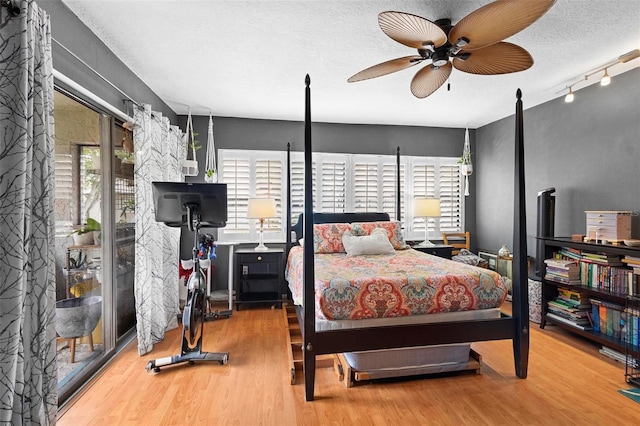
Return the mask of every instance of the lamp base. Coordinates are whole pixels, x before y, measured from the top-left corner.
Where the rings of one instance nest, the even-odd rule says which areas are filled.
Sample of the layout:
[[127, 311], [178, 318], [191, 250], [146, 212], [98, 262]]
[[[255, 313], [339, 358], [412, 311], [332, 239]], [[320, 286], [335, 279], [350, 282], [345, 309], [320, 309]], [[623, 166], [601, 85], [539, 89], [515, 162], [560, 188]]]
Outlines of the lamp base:
[[428, 240], [426, 240], [416, 245], [419, 247], [430, 247], [435, 246], [435, 244]]
[[253, 251], [267, 251], [270, 249], [262, 243], [261, 243], [253, 249], [255, 250]]

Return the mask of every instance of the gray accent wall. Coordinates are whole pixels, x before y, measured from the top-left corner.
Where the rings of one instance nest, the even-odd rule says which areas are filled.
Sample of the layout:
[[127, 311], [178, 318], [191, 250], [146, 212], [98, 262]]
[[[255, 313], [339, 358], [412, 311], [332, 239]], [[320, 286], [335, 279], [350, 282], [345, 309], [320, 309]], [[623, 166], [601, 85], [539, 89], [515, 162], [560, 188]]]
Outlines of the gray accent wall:
[[[527, 108], [527, 93], [523, 93], [524, 113], [524, 128], [528, 254], [535, 257], [535, 244], [537, 213], [537, 192], [555, 186], [555, 236], [567, 236], [586, 233], [585, 210], [632, 210], [632, 230], [634, 238], [640, 238], [640, 67], [612, 78], [611, 84], [605, 88], [597, 84], [576, 91], [574, 103], [565, 103], [562, 97], [532, 108]], [[475, 169], [477, 194], [476, 201], [477, 246], [496, 251], [505, 243], [512, 249], [515, 121], [513, 115], [476, 130], [476, 156]], [[515, 93], [513, 101], [515, 112]]]

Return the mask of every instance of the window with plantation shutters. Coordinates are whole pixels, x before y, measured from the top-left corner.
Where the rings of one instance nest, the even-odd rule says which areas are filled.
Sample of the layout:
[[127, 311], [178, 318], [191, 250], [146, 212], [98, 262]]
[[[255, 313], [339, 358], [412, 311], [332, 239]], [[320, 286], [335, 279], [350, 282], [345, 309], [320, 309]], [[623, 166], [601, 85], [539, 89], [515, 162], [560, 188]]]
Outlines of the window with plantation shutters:
[[[392, 219], [396, 219], [397, 177], [396, 156], [322, 153], [314, 152], [312, 167], [314, 212], [387, 212]], [[234, 150], [219, 150], [220, 181], [228, 185], [228, 199], [229, 219], [226, 227], [220, 230], [219, 237], [223, 240], [258, 241], [258, 221], [246, 219], [248, 199], [252, 197], [268, 197], [276, 200], [278, 218], [265, 220], [265, 241], [285, 241], [285, 236], [286, 152]], [[439, 237], [442, 231], [460, 231], [464, 230], [463, 215], [464, 210], [459, 169], [457, 158], [401, 157], [400, 172], [400, 190], [401, 218], [406, 239], [424, 240], [425, 218], [413, 218], [413, 199], [419, 197], [440, 197], [442, 216], [429, 222], [429, 233], [431, 237]], [[304, 209], [304, 157], [302, 152], [291, 152], [291, 216], [293, 224]]]
[[[412, 192], [406, 201], [409, 208], [403, 213], [412, 218], [406, 229], [406, 235], [407, 239], [424, 240], [425, 228], [428, 222], [428, 233], [430, 237], [440, 238], [441, 232], [455, 232], [464, 230], [462, 218], [462, 198], [459, 165], [456, 158], [405, 157], [410, 171], [409, 182]], [[413, 217], [413, 198], [440, 198], [441, 217], [427, 221], [420, 217]]]
[[265, 219], [264, 228], [264, 241], [282, 241], [285, 232], [284, 221], [284, 172], [285, 157], [283, 152], [263, 151], [228, 150], [219, 150], [219, 160], [220, 182], [227, 184], [227, 205], [228, 215], [227, 226], [219, 230], [218, 237], [223, 240], [252, 241], [258, 241], [259, 235], [259, 222], [255, 219], [247, 219], [248, 202], [249, 198], [273, 198], [276, 203], [277, 218]]

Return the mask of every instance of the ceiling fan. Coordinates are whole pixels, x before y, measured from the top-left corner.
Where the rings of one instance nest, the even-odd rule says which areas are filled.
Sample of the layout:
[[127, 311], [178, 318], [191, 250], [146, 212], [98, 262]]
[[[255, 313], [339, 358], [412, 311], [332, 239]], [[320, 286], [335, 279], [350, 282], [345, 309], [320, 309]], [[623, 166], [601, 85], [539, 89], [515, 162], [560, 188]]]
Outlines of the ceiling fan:
[[427, 61], [430, 63], [416, 73], [411, 83], [411, 91], [417, 98], [424, 98], [432, 94], [448, 79], [453, 67], [461, 71], [474, 74], [490, 75], [511, 73], [525, 70], [533, 66], [533, 58], [524, 48], [502, 40], [521, 31], [536, 21], [552, 7], [556, 0], [497, 0], [474, 11], [452, 26], [450, 19], [440, 19], [434, 22], [412, 14], [393, 11], [381, 12], [377, 18], [382, 31], [395, 41], [418, 50], [418, 54], [395, 59], [378, 64], [357, 73], [346, 81], [355, 82], [390, 74]]

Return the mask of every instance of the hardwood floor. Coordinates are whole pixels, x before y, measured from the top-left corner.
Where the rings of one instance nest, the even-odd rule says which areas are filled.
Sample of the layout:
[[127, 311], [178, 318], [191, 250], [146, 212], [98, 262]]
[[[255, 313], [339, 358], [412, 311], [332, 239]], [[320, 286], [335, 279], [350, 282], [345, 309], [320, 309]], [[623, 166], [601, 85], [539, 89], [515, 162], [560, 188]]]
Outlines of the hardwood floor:
[[629, 387], [624, 380], [624, 365], [607, 359], [598, 353], [598, 347], [585, 340], [551, 326], [541, 331], [537, 324], [531, 324], [531, 347], [528, 379], [515, 377], [511, 341], [474, 342], [473, 348], [483, 356], [483, 375], [465, 373], [429, 378], [372, 381], [347, 389], [330, 368], [318, 369], [314, 402], [304, 402], [304, 384], [291, 385], [289, 372], [283, 315], [279, 309], [251, 308], [233, 312], [232, 318], [205, 324], [204, 351], [230, 351], [229, 364], [205, 363], [168, 367], [157, 373], [147, 373], [145, 367], [149, 360], [179, 353], [181, 334], [179, 329], [168, 332], [164, 341], [156, 345], [151, 355], [138, 356], [135, 341], [122, 351], [82, 395], [61, 409], [58, 425], [165, 425], [192, 424], [223, 425], [380, 425], [471, 424], [475, 425], [554, 424], [627, 425], [640, 424], [640, 405], [619, 394], [616, 390]]

